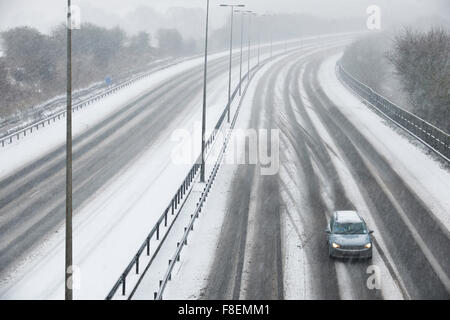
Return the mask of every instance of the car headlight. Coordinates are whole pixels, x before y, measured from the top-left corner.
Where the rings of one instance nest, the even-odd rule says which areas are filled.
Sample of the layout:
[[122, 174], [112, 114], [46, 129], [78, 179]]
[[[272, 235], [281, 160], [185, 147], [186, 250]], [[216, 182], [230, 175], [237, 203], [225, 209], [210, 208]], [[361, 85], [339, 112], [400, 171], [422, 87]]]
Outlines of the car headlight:
[[371, 243], [367, 243], [367, 245], [366, 243], [364, 247], [367, 248], [371, 248], [372, 244], [371, 246]]
[[333, 242], [332, 245], [333, 248], [339, 248], [342, 247], [338, 244]]

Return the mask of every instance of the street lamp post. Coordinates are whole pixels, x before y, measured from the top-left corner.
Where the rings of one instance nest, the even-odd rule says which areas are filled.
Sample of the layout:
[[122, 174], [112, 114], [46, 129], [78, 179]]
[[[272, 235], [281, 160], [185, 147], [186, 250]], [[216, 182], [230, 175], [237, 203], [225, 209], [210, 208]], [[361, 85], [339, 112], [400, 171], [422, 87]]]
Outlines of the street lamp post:
[[72, 52], [71, 54], [72, 46], [72, 27], [71, 22], [72, 18], [71, 9], [71, 0], [68, 0], [67, 19], [67, 89], [66, 124], [66, 210], [65, 233], [65, 300], [73, 300], [72, 282], [73, 270], [72, 263], [73, 265], [72, 248], [72, 72], [71, 68]]
[[[273, 31], [271, 27], [272, 26], [269, 26], [270, 38], [270, 58], [274, 57], [273, 56]], [[274, 16], [270, 14], [265, 14], [261, 16], [266, 17], [270, 18]]]
[[261, 31], [259, 27], [258, 30], [258, 68], [260, 65], [260, 59], [261, 43]]
[[244, 18], [244, 14], [242, 11], [241, 16], [241, 34], [240, 53], [240, 76], [239, 89], [239, 93], [240, 97], [242, 93], [241, 88], [242, 90], [242, 67], [243, 49], [243, 32]]
[[231, 86], [232, 66], [232, 58], [233, 38], [233, 27], [234, 21], [233, 23], [234, 13], [234, 8], [237, 7], [243, 7], [246, 5], [238, 4], [234, 5], [228, 4], [222, 4], [219, 6], [224, 7], [230, 7], [231, 9], [231, 15], [230, 46], [229, 69], [229, 75], [228, 96], [228, 100], [227, 111], [228, 117], [227, 115], [228, 124], [230, 121], [230, 114], [231, 94]]
[[272, 60], [273, 56], [273, 31], [271, 27], [270, 29], [270, 57]]
[[248, 77], [248, 81], [250, 81], [250, 59], [251, 41], [251, 18], [257, 14], [251, 11], [248, 11], [249, 18], [248, 29], [248, 71], [247, 75]]
[[240, 67], [239, 86], [239, 93], [240, 97], [242, 93], [242, 73], [243, 53], [243, 48], [244, 28], [244, 16], [247, 12], [248, 11], [236, 10], [234, 11], [237, 13], [241, 13], [241, 32], [240, 55]]
[[206, 24], [205, 41], [205, 45], [204, 68], [204, 75], [203, 94], [203, 98], [202, 121], [202, 144], [201, 149], [202, 147], [201, 153], [202, 153], [201, 157], [202, 161], [201, 168], [201, 175], [200, 179], [203, 184], [205, 181], [205, 142], [206, 120], [206, 102], [207, 80], [207, 72], [208, 40], [208, 35], [209, 13], [209, 8], [210, 0], [207, 0]]

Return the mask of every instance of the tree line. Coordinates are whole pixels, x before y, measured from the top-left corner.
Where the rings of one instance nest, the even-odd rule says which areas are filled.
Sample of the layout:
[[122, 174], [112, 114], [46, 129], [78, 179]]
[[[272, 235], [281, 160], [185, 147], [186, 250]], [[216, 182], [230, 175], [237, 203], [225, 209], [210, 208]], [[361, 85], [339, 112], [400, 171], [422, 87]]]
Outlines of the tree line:
[[[0, 58], [0, 118], [16, 112], [22, 110], [65, 92], [66, 78], [66, 25], [59, 25], [49, 34], [44, 34], [32, 27], [18, 27], [1, 33], [3, 54]], [[151, 34], [143, 31], [133, 35], [128, 35], [119, 27], [109, 29], [88, 23], [82, 25], [81, 30], [73, 30], [72, 37], [72, 50], [73, 86], [75, 90], [87, 87], [94, 83], [103, 81], [107, 78], [118, 79], [146, 69], [149, 63], [161, 58], [188, 55], [198, 53], [198, 45], [193, 41], [185, 41], [176, 29], [159, 29], [154, 36], [159, 45], [153, 46]]]
[[[152, 34], [142, 31], [129, 36], [121, 27], [107, 28], [89, 23], [82, 25], [80, 30], [73, 30], [72, 58], [73, 89], [86, 88], [95, 83], [105, 82], [106, 78], [117, 80], [147, 69], [149, 63], [162, 58], [200, 54], [204, 48], [204, 37], [203, 32], [195, 39], [184, 39], [178, 30], [173, 28], [158, 29]], [[33, 106], [40, 104], [54, 97], [65, 93], [66, 77], [66, 26], [62, 24], [54, 28], [48, 35], [30, 27], [19, 27], [0, 33], [3, 54], [0, 58], [0, 118], [23, 111], [27, 111]], [[249, 33], [254, 45], [259, 38], [262, 42], [275, 41], [323, 33], [353, 30], [363, 24], [357, 20], [334, 20], [325, 22], [319, 19], [299, 14], [285, 14], [284, 15], [252, 17], [252, 28], [248, 29], [248, 16], [244, 20], [244, 41], [246, 45]], [[230, 23], [228, 18], [224, 27], [210, 31], [210, 52], [217, 52], [228, 48]], [[241, 17], [236, 14], [234, 45], [240, 46]]]
[[419, 31], [408, 28], [404, 28], [401, 32], [375, 35], [367, 37], [355, 42], [346, 48], [342, 61], [345, 68], [360, 80], [381, 93], [386, 95], [390, 98], [418, 116], [449, 133], [450, 131], [450, 34], [447, 29], [440, 27], [433, 27], [426, 31]]

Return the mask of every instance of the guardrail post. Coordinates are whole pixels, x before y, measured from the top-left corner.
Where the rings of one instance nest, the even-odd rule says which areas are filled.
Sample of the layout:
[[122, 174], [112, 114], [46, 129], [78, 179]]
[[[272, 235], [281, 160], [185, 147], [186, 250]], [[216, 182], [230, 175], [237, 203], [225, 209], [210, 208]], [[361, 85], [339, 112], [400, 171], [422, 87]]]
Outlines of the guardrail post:
[[448, 136], [444, 132], [442, 137], [438, 138], [441, 134], [440, 130], [426, 121], [394, 104], [365, 85], [347, 73], [339, 63], [336, 68], [339, 70], [340, 79], [344, 82], [356, 93], [365, 100], [372, 104], [376, 109], [398, 125], [402, 127], [407, 131], [420, 139], [429, 147], [445, 155], [449, 153], [446, 149], [442, 150], [441, 144], [438, 139], [445, 143], [444, 141], [448, 140]]
[[137, 255], [136, 258], [136, 264], [135, 262], [136, 266], [136, 274], [139, 274], [139, 255]]
[[[180, 261], [180, 257], [181, 253], [179, 253], [177, 257], [177, 261]], [[177, 248], [179, 248], [180, 244], [180, 242], [177, 242]]]
[[147, 256], [151, 255], [150, 254], [150, 238], [147, 238]]
[[160, 225], [158, 221], [157, 226], [157, 240], [159, 240], [159, 225]]
[[167, 227], [167, 209], [166, 209], [164, 217], [164, 226]]
[[[171, 280], [171, 273], [169, 273], [168, 281], [169, 280]], [[168, 264], [170, 267], [171, 262], [172, 264], [172, 259], [171, 261], [170, 259]]]
[[125, 296], [126, 292], [126, 279], [124, 275], [122, 278], [122, 295]]

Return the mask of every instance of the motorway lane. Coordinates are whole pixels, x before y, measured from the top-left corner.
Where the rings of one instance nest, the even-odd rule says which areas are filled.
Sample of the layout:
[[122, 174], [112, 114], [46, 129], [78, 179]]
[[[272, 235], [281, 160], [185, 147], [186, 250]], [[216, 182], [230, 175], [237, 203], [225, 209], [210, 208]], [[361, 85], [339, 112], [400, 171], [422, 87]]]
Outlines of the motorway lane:
[[[208, 278], [208, 285], [201, 294], [202, 299], [283, 299], [284, 295], [283, 282], [283, 272], [281, 247], [283, 242], [280, 224], [280, 209], [283, 204], [280, 195], [280, 189], [283, 185], [278, 174], [271, 176], [261, 176], [258, 165], [245, 165], [238, 168], [233, 179], [231, 195], [227, 203], [227, 211], [218, 243], [216, 254]], [[275, 91], [277, 86], [288, 88], [281, 77], [281, 69], [291, 67], [292, 60], [303, 56], [299, 53], [295, 53], [279, 61], [268, 69], [257, 86], [252, 106], [252, 112], [249, 128], [284, 129], [289, 126], [284, 123], [279, 110], [275, 108]], [[338, 294], [336, 279], [329, 267], [333, 265], [326, 256], [316, 263], [321, 267], [314, 269], [320, 273], [313, 278], [322, 282], [319, 286], [323, 288], [321, 298], [337, 298]], [[312, 201], [320, 211], [320, 215], [306, 215], [305, 219], [311, 217], [314, 219], [306, 223], [314, 228], [325, 229], [326, 219], [320, 201]], [[314, 252], [322, 252], [325, 246], [323, 241], [317, 241], [315, 247], [309, 246], [307, 250]], [[307, 185], [312, 189], [316, 189], [314, 181], [310, 180]], [[309, 165], [303, 158], [298, 165]], [[311, 192], [311, 197], [315, 197], [317, 193]], [[250, 266], [244, 270], [246, 263]], [[306, 171], [310, 173], [309, 167]]]
[[[282, 273], [279, 269], [280, 253], [279, 249], [280, 241], [279, 219], [277, 211], [279, 207], [277, 191], [276, 177], [270, 177], [262, 182], [255, 172], [260, 169], [255, 165], [245, 165], [239, 167], [233, 181], [233, 190], [227, 203], [228, 209], [221, 232], [216, 258], [212, 267], [207, 288], [201, 295], [206, 299], [241, 299], [241, 289], [245, 290], [247, 296], [256, 299], [262, 296], [267, 298], [282, 299], [282, 282], [279, 277]], [[260, 223], [261, 228], [257, 228], [258, 237], [264, 239], [264, 246], [260, 247], [254, 258], [262, 262], [258, 268], [259, 272], [254, 272], [255, 276], [261, 275], [264, 277], [257, 280], [253, 279], [251, 287], [242, 288], [244, 260], [246, 248], [250, 206], [251, 202], [257, 203], [258, 219], [264, 219], [264, 223]], [[271, 113], [265, 100], [268, 87], [268, 76], [264, 78], [258, 85], [257, 92], [253, 103], [250, 128], [266, 127], [261, 123], [262, 113]], [[259, 198], [265, 195], [269, 196], [263, 201]], [[261, 184], [261, 190], [253, 191]], [[264, 106], [264, 112], [259, 109]], [[275, 81], [272, 77], [271, 82]]]
[[414, 299], [450, 299], [449, 289], [450, 265], [449, 261], [450, 251], [450, 238], [449, 231], [433, 217], [432, 213], [421, 200], [389, 165], [387, 161], [371, 145], [357, 129], [328, 98], [321, 88], [317, 78], [319, 60], [314, 62], [308, 67], [304, 81], [304, 85], [317, 113], [341, 152], [369, 207], [380, 232], [378, 236], [383, 238], [405, 285], [409, 296]]
[[[321, 89], [316, 77], [320, 59], [336, 51], [329, 51], [306, 58], [299, 54], [294, 54], [279, 61], [266, 71], [256, 89], [249, 128], [279, 128], [283, 147], [280, 157], [281, 166], [290, 173], [290, 181], [284, 181], [280, 175], [265, 177], [259, 175], [258, 165], [241, 166], [236, 170], [214, 261], [209, 271], [207, 287], [201, 293], [201, 299], [283, 299], [283, 266], [280, 262], [283, 258], [281, 252], [287, 235], [280, 231], [280, 213], [285, 205], [280, 190], [287, 194], [299, 210], [288, 212], [297, 215], [301, 224], [296, 227], [303, 231], [301, 249], [307, 260], [311, 293], [305, 295], [310, 298], [333, 299], [352, 297], [358, 299], [385, 299], [383, 290], [370, 290], [367, 286], [367, 269], [373, 262], [353, 259], [335, 260], [329, 259], [324, 230], [332, 210], [354, 209], [355, 205], [348, 198], [344, 185], [330, 156], [334, 152], [321, 135], [305, 108], [312, 108], [340, 151], [336, 156], [343, 159], [364, 197], [377, 228], [376, 237], [382, 237], [393, 260], [388, 262], [394, 265], [399, 274], [390, 274], [392, 283], [399, 275], [405, 285], [405, 298], [428, 299], [448, 299], [449, 253], [450, 247], [448, 231], [434, 219], [431, 212], [353, 125], [349, 122]], [[404, 214], [418, 225], [412, 226], [405, 221]], [[282, 101], [276, 101], [277, 91], [282, 92]], [[301, 92], [299, 88], [300, 80], [307, 92]], [[311, 106], [304, 106], [304, 99], [310, 102]], [[294, 184], [297, 190], [287, 189]]]
[[[318, 235], [312, 242], [318, 243], [317, 248], [310, 248], [310, 252], [305, 254], [313, 261], [318, 260], [316, 264], [318, 269], [322, 269], [322, 273], [318, 275], [319, 281], [324, 282], [323, 278], [330, 279], [326, 274], [333, 274], [338, 278], [343, 272], [351, 275], [346, 281], [351, 281], [347, 284], [351, 287], [354, 296], [360, 299], [378, 299], [382, 297], [380, 290], [369, 290], [366, 285], [367, 275], [367, 267], [371, 265], [371, 261], [352, 259], [347, 259], [343, 261], [332, 261], [323, 254], [327, 252], [327, 244], [324, 240], [323, 231], [330, 217], [330, 213], [334, 210], [355, 210], [355, 206], [348, 198], [346, 191], [329, 154], [329, 147], [319, 133], [312, 121], [303, 103], [297, 79], [301, 79], [301, 69], [305, 61], [301, 61], [292, 69], [292, 73], [288, 76], [288, 80], [291, 84], [291, 95], [293, 103], [289, 102], [288, 92], [285, 92], [285, 97], [288, 119], [296, 119], [295, 112], [299, 113], [300, 123], [296, 121], [289, 124], [294, 132], [295, 126], [304, 128], [296, 131], [291, 141], [296, 150], [296, 154], [302, 154], [303, 159], [308, 165], [303, 167], [304, 175], [307, 179], [308, 191], [310, 195], [309, 205], [313, 209], [309, 212], [299, 212], [305, 216], [313, 216], [308, 219], [320, 219], [321, 221], [314, 224], [318, 227], [312, 228], [311, 232], [316, 234], [319, 229]], [[323, 283], [321, 287], [326, 298], [338, 298], [327, 296], [330, 286], [329, 279], [327, 283]], [[320, 189], [331, 188], [326, 196]], [[339, 282], [337, 278], [332, 284], [336, 286]], [[303, 81], [307, 83], [308, 79], [304, 76]], [[328, 265], [327, 269], [323, 269], [323, 265]], [[328, 201], [324, 198], [328, 195]]]

